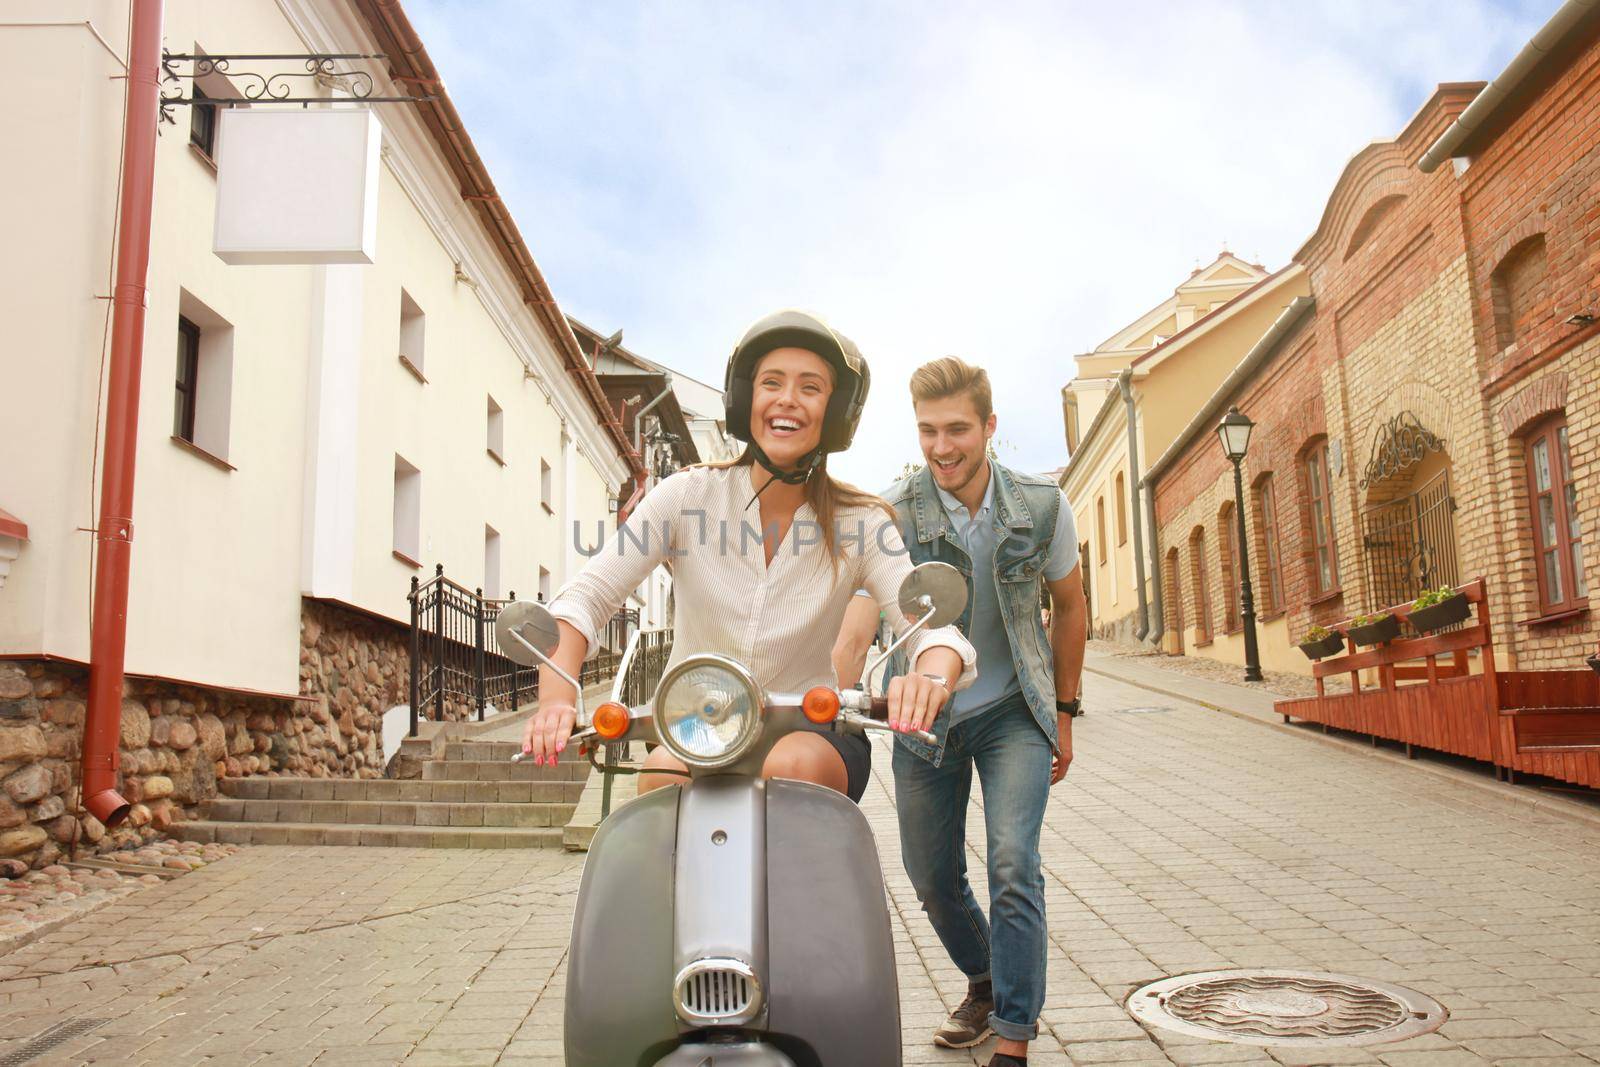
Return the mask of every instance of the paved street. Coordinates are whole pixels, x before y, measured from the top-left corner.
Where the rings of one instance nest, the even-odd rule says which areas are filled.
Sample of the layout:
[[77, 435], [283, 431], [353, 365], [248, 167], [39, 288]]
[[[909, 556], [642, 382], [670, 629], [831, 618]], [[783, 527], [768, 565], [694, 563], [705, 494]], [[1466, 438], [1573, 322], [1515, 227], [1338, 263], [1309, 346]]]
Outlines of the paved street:
[[[1073, 772], [1052, 798], [1044, 841], [1052, 940], [1046, 1026], [1029, 1063], [1385, 1063], [1395, 1067], [1600, 1061], [1600, 824], [1568, 820], [1364, 751], [1264, 725], [1091, 673]], [[0, 959], [0, 1059], [59, 1022], [106, 1020], [32, 1063], [559, 1064], [566, 929], [582, 858], [559, 853], [256, 847], [190, 876], [142, 891]], [[1218, 1044], [1142, 1028], [1121, 1007], [1131, 987], [1184, 971], [1256, 966], [1331, 971], [1410, 986], [1443, 1002], [1452, 1016], [1440, 1032], [1397, 1044], [1305, 1051]], [[886, 751], [864, 806], [878, 832], [896, 923], [908, 1063], [986, 1063], [989, 1047], [960, 1054], [933, 1049], [926, 1036], [964, 989], [920, 912], [899, 864]], [[970, 837], [981, 843], [981, 810], [973, 813]]]

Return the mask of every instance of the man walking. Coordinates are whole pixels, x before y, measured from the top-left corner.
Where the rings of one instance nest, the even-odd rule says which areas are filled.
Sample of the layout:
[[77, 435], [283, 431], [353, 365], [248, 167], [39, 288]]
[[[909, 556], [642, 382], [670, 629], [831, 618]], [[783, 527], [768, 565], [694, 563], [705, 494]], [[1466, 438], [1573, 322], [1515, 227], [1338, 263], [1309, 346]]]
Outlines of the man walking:
[[[1072, 757], [1072, 721], [1079, 713], [1078, 687], [1086, 636], [1086, 614], [1073, 518], [1062, 491], [1049, 479], [1009, 470], [986, 455], [996, 423], [987, 373], [952, 356], [921, 366], [912, 377], [911, 390], [925, 467], [897, 483], [885, 496], [895, 508], [913, 562], [938, 561], [954, 564], [968, 578], [969, 600], [958, 626], [978, 650], [978, 681], [954, 697], [932, 722], [910, 722], [939, 736], [933, 745], [898, 736], [893, 760], [903, 858], [916, 892], [947, 952], [970, 981], [966, 998], [934, 1035], [934, 1044], [955, 1049], [975, 1046], [993, 1033], [1000, 1039], [989, 1067], [1023, 1067], [1044, 1001], [1047, 941], [1039, 839], [1049, 789], [1064, 777]], [[966, 816], [974, 767], [982, 783], [991, 913], [986, 918], [968, 883], [965, 855]], [[870, 636], [851, 631], [847, 624], [834, 662], [850, 661]], [[1040, 582], [1048, 589], [1053, 607], [1048, 633], [1040, 613]]]

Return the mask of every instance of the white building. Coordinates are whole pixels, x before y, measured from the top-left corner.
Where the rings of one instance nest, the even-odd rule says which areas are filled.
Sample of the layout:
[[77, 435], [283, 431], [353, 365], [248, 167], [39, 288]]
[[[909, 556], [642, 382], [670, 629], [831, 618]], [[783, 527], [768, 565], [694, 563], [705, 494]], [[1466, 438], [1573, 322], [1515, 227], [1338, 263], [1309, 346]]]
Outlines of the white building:
[[[616, 415], [632, 438], [648, 472], [644, 489], [647, 493], [660, 479], [688, 464], [720, 462], [738, 457], [743, 446], [725, 432], [723, 392], [634, 353], [620, 343], [620, 334], [602, 338], [601, 332], [575, 319], [569, 319], [583, 351], [591, 355], [593, 365]], [[630, 599], [629, 607], [638, 611], [643, 628], [671, 627], [671, 575], [664, 566], [658, 567]]]
[[[303, 622], [397, 635], [408, 621], [408, 585], [442, 565], [446, 576], [489, 597], [550, 595], [580, 563], [572, 527], [610, 526], [642, 467], [467, 136], [435, 70], [398, 8], [359, 0], [166, 0], [165, 45], [172, 53], [388, 53], [387, 61], [350, 61], [376, 76], [375, 95], [435, 94], [433, 102], [375, 104], [383, 132], [375, 262], [370, 265], [228, 266], [210, 248], [218, 177], [215, 110], [178, 107], [158, 138], [149, 293], [141, 376], [127, 655], [129, 679], [160, 679], [210, 691], [261, 694], [305, 705], [328, 666], [302, 647]], [[9, 206], [1, 299], [8, 335], [0, 354], [0, 658], [87, 664], [102, 360], [117, 189], [128, 13], [126, 0], [11, 0], [0, 28], [0, 56], [13, 84], [38, 88], [7, 126], [9, 166], [0, 169], [0, 199]], [[303, 70], [303, 64], [238, 62], [199, 81], [208, 96], [242, 96], [246, 70]], [[360, 711], [380, 714], [402, 695], [386, 660], [381, 684], [351, 686]], [[328, 96], [332, 86], [302, 79], [295, 91]]]

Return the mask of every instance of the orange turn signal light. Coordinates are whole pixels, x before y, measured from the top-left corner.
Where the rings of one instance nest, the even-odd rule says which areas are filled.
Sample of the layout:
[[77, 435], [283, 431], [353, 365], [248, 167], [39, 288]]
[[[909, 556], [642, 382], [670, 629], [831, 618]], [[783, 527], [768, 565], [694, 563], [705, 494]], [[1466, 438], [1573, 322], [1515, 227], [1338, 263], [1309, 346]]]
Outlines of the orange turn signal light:
[[626, 734], [631, 724], [631, 717], [628, 709], [620, 703], [608, 702], [602, 704], [595, 710], [592, 721], [592, 727], [597, 735], [609, 741], [617, 740]]
[[837, 692], [827, 686], [817, 686], [807, 691], [802, 698], [802, 712], [809, 721], [816, 724], [825, 724], [833, 721], [839, 712], [840, 702]]

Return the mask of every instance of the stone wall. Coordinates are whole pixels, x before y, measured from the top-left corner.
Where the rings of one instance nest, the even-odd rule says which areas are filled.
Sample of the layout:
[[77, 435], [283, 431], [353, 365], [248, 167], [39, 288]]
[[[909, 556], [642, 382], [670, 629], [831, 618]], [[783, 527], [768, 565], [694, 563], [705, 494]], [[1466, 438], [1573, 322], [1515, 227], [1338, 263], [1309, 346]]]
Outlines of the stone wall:
[[38, 867], [55, 861], [76, 842], [79, 850], [102, 851], [144, 843], [184, 816], [196, 814], [196, 805], [216, 793], [216, 779], [223, 774], [250, 774], [272, 769], [293, 712], [290, 701], [265, 697], [244, 697], [157, 680], [128, 679], [121, 713], [120, 792], [134, 806], [124, 824], [109, 832], [92, 816], [78, 811], [81, 744], [86, 709], [88, 670], [76, 664], [28, 659], [0, 665], [0, 853]]
[[[198, 816], [201, 802], [216, 795], [218, 778], [263, 775], [327, 777], [382, 777], [381, 723], [384, 712], [407, 699], [409, 664], [406, 630], [401, 625], [321, 602], [305, 601], [302, 608], [299, 698], [252, 695], [155, 679], [128, 678], [121, 715], [120, 792], [134, 806], [125, 824], [109, 831], [92, 816], [78, 810], [81, 745], [87, 700], [88, 669], [79, 664], [37, 659], [0, 662], [0, 860], [19, 860], [36, 867], [55, 862], [72, 848], [92, 852], [131, 847], [153, 839], [174, 822]], [[457, 716], [466, 715], [466, 707], [452, 707]]]

